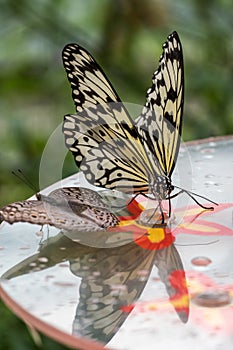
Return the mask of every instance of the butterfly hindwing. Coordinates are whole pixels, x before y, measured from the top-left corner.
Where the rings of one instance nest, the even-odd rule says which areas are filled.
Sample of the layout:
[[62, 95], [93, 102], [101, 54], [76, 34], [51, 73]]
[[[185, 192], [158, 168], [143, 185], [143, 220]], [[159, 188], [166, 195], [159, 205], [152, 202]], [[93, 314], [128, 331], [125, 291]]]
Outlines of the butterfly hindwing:
[[[73, 224], [72, 230], [84, 230], [86, 231], [91, 230], [90, 226], [92, 226], [94, 231], [101, 229], [106, 229], [109, 227], [114, 226], [118, 223], [118, 219], [114, 214], [109, 211], [105, 203], [100, 195], [95, 191], [86, 188], [76, 187], [63, 187], [65, 188], [60, 188], [53, 191], [47, 196], [43, 197], [44, 202], [49, 202], [55, 206], [62, 208], [60, 209], [68, 213]], [[80, 218], [87, 220], [87, 228], [83, 228], [78, 222], [76, 226], [74, 219]], [[50, 199], [52, 199], [52, 203], [51, 203]], [[55, 202], [53, 203], [54, 198]]]
[[59, 188], [52, 191], [49, 195], [50, 198], [53, 198], [58, 201], [60, 200], [64, 200], [68, 202], [76, 202], [78, 206], [78, 204], [83, 204], [94, 207], [102, 207], [106, 206], [102, 198], [99, 194], [99, 193], [93, 190], [85, 188], [79, 187], [62, 187], [64, 188]]
[[[75, 158], [76, 163], [80, 169], [85, 174], [88, 181], [96, 186], [104, 187], [112, 189], [116, 189], [127, 192], [148, 191], [147, 176], [145, 169], [145, 163], [142, 157], [139, 157], [135, 147], [137, 140], [129, 133], [124, 130], [124, 134], [114, 130], [120, 125], [108, 124], [102, 125], [88, 124], [88, 130], [86, 126], [87, 117], [83, 123], [79, 115], [70, 115], [65, 117], [64, 128], [64, 132], [66, 139], [66, 144], [73, 154]], [[75, 130], [67, 130], [70, 125], [75, 126]], [[118, 128], [122, 131], [122, 127]]]

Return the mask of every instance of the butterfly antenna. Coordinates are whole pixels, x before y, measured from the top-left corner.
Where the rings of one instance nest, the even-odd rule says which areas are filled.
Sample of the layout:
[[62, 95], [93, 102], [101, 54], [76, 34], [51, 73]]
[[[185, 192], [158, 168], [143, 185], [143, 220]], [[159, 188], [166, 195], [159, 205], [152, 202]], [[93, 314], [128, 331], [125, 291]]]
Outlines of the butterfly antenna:
[[180, 190], [179, 192], [174, 195], [169, 197], [169, 199], [173, 198], [182, 193], [186, 193], [194, 202], [204, 209], [211, 210], [212, 210], [215, 208], [211, 206], [211, 207], [206, 206], [200, 203], [195, 197], [198, 197], [208, 201], [211, 203], [215, 204], [213, 205], [217, 205], [219, 204], [215, 202], [206, 197], [195, 193], [188, 190], [183, 189], [178, 186], [174, 186], [174, 188], [176, 188]]
[[20, 169], [17, 169], [17, 173], [16, 171], [12, 171], [12, 174], [15, 176], [21, 181], [25, 184], [35, 192], [38, 192], [35, 186], [34, 185], [26, 176]]

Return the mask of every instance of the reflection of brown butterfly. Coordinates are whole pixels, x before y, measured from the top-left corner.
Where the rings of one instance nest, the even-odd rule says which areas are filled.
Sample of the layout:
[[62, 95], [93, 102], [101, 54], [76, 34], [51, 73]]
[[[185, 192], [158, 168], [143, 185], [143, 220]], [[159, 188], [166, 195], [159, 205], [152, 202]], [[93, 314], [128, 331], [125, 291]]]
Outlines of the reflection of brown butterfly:
[[85, 188], [71, 187], [56, 189], [46, 196], [39, 193], [36, 195], [38, 200], [26, 200], [13, 203], [1, 208], [0, 213], [0, 219], [12, 224], [16, 222], [26, 222], [34, 224], [42, 225], [46, 224], [70, 231], [96, 231], [105, 230], [109, 227], [114, 226], [118, 223], [118, 219], [113, 213], [109, 212], [100, 195], [94, 191]]
[[[177, 297], [179, 302], [173, 304], [182, 322], [187, 322], [189, 310], [188, 292], [182, 262], [178, 252], [173, 244], [159, 251], [143, 249], [133, 242], [123, 246], [107, 249], [101, 249], [85, 246], [72, 241], [64, 235], [60, 234], [45, 241], [37, 254], [31, 256], [4, 273], [2, 278], [9, 279], [22, 275], [46, 269], [65, 261], [70, 261], [70, 269], [73, 274], [81, 278], [81, 282], [79, 290], [79, 298], [73, 324], [73, 334], [79, 336], [93, 339], [107, 343], [115, 334], [127, 318], [143, 291], [149, 278], [153, 265], [157, 267], [159, 276], [166, 287], [171, 303]], [[153, 301], [156, 297], [152, 289], [151, 297]], [[41, 257], [45, 262], [41, 265]]]

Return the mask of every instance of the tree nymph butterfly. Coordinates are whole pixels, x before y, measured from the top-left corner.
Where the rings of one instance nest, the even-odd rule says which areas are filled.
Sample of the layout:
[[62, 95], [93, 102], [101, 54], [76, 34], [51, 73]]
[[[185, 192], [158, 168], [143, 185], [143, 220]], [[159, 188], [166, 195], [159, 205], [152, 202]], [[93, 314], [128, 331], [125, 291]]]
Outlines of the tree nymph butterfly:
[[[147, 100], [141, 114], [134, 122], [101, 68], [91, 55], [83, 48], [76, 44], [68, 44], [63, 50], [63, 62], [72, 90], [72, 94], [76, 109], [76, 114], [69, 114], [64, 117], [63, 129], [66, 145], [73, 154], [76, 163], [80, 170], [83, 171], [88, 181], [96, 186], [114, 189], [131, 194], [151, 194], [158, 203], [162, 216], [162, 222], [165, 222], [161, 204], [164, 199], [169, 199], [169, 217], [171, 213], [170, 199], [183, 192], [187, 193], [197, 204], [206, 209], [213, 209], [200, 204], [193, 196], [203, 197], [173, 185], [171, 181], [171, 176], [175, 166], [179, 150], [182, 127], [182, 121], [184, 97], [184, 75], [182, 47], [178, 34], [174, 31], [167, 39], [163, 46], [163, 51], [157, 71], [153, 75], [152, 86], [147, 92]], [[178, 193], [171, 195], [174, 188], [178, 188]]]
[[69, 231], [101, 231], [117, 225], [118, 221], [117, 217], [107, 209], [105, 204], [100, 195], [96, 192], [86, 188], [68, 187], [53, 190], [48, 197], [39, 193], [36, 194], [37, 200], [25, 200], [12, 203], [0, 209], [0, 220], [12, 224], [16, 222], [26, 222], [39, 225], [43, 225], [47, 224], [62, 229]]
[[[187, 193], [197, 204], [206, 209], [214, 209], [200, 204], [193, 196], [197, 196], [201, 198], [206, 198], [173, 185], [171, 181], [171, 176], [177, 160], [182, 129], [182, 120], [184, 96], [184, 75], [182, 46], [177, 32], [173, 32], [167, 39], [163, 46], [163, 52], [159, 62], [159, 67], [153, 76], [151, 88], [147, 92], [147, 98], [146, 103], [140, 115], [134, 122], [101, 68], [88, 51], [76, 44], [68, 44], [63, 50], [63, 62], [72, 90], [72, 94], [76, 109], [76, 114], [69, 114], [64, 117], [63, 131], [66, 145], [73, 154], [76, 163], [80, 170], [83, 171], [88, 181], [96, 186], [114, 189], [131, 194], [151, 194], [158, 203], [162, 216], [162, 223], [164, 219], [162, 207], [162, 200], [169, 199], [169, 217], [171, 213], [170, 199], [183, 192]], [[178, 190], [177, 194], [170, 195], [174, 188]]]

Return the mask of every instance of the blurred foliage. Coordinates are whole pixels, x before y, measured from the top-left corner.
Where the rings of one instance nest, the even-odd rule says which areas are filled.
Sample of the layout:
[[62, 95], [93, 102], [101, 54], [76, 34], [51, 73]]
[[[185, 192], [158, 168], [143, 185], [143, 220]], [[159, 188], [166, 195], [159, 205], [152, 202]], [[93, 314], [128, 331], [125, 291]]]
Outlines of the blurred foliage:
[[[138, 0], [91, 0], [87, 1], [57, 0], [0, 0], [1, 39], [0, 44], [0, 100], [1, 104], [0, 129], [1, 144], [0, 159], [0, 206], [13, 201], [25, 198], [32, 194], [32, 190], [11, 175], [11, 171], [20, 168], [37, 188], [41, 154], [50, 136], [63, 119], [63, 115], [74, 111], [70, 88], [61, 62], [61, 50], [68, 42], [76, 42], [86, 47], [99, 62], [124, 101], [132, 103], [143, 104], [145, 100], [145, 93], [151, 83], [151, 77], [158, 64], [162, 44], [170, 32], [178, 30], [183, 46], [185, 65], [185, 102], [183, 140], [188, 140], [233, 133], [233, 120], [232, 116], [233, 104], [232, 94], [233, 52], [233, 4], [231, 0], [148, 0], [144, 1]], [[71, 158], [64, 163], [63, 172], [64, 177], [76, 171]], [[62, 147], [58, 143], [57, 152]], [[53, 181], [59, 180], [54, 177]]]
[[[233, 133], [233, 120], [232, 116], [233, 104], [231, 96], [233, 51], [232, 39], [233, 23], [233, 3], [229, 0], [210, 0], [203, 2], [199, 0], [148, 0], [143, 2], [139, 0], [122, 1], [100, 0], [81, 1], [61, 0], [56, 1], [48, 0], [33, 1], [25, 0], [0, 0], [1, 35], [0, 48], [0, 59], [1, 73], [0, 77], [1, 123], [0, 135], [1, 139], [0, 166], [0, 206], [18, 199], [26, 198], [33, 193], [30, 189], [11, 175], [11, 171], [20, 168], [37, 188], [40, 160], [44, 146], [56, 127], [62, 122], [64, 114], [74, 112], [70, 88], [61, 62], [61, 50], [68, 42], [77, 42], [89, 49], [102, 66], [124, 101], [143, 105], [146, 91], [151, 84], [152, 73], [157, 67], [162, 45], [168, 34], [174, 30], [179, 32], [183, 45], [185, 64], [185, 102], [183, 139], [188, 140]], [[76, 170], [74, 163], [70, 158], [63, 168], [63, 175], [67, 176]], [[57, 181], [54, 176], [50, 181]]]
[[70, 348], [64, 346], [48, 338], [34, 330], [27, 327], [25, 325], [19, 318], [12, 314], [2, 302], [0, 299], [0, 336], [1, 334], [0, 350], [41, 350], [39, 349], [48, 350], [69, 350]]

